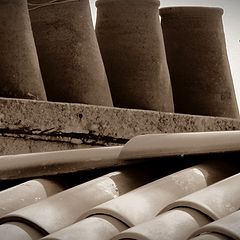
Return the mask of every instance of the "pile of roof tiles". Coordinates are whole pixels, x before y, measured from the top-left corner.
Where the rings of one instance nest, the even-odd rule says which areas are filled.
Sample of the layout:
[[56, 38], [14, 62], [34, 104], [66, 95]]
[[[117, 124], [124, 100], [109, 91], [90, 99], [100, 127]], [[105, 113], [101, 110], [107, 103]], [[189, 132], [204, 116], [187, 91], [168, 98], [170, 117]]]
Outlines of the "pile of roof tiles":
[[[96, 178], [85, 180], [80, 180], [81, 173], [77, 174], [73, 184], [69, 182], [69, 175], [49, 178], [36, 178], [0, 192], [0, 235], [3, 240], [35, 240], [39, 239], [54, 240], [73, 240], [77, 239], [98, 240], [132, 239], [137, 240], [158, 240], [215, 239], [240, 239], [239, 225], [240, 191], [239, 184], [240, 180], [238, 159], [239, 153], [239, 131], [233, 132], [197, 133], [169, 134], [142, 136], [133, 139], [118, 151], [118, 156], [113, 146], [113, 156], [120, 158], [124, 161], [138, 164], [115, 170]], [[42, 158], [40, 165], [38, 161], [35, 165], [48, 167], [49, 161], [62, 152], [53, 152], [0, 157], [0, 164], [6, 160], [18, 169], [22, 176], [11, 175], [12, 167], [5, 166], [10, 179], [30, 176], [34, 163], [33, 159]], [[71, 164], [71, 158], [75, 159], [75, 165], [81, 165], [83, 158], [88, 159], [85, 150], [66, 151], [70, 162], [65, 161], [65, 165]], [[21, 170], [21, 161], [13, 161], [25, 158], [32, 166], [25, 165], [28, 175], [24, 175], [23, 166]], [[217, 157], [209, 156], [205, 153], [221, 153]], [[235, 157], [227, 156], [224, 152], [235, 153]], [[183, 139], [178, 148], [173, 148], [180, 139]], [[88, 160], [96, 164], [92, 154]], [[79, 155], [79, 163], [76, 157], [76, 151]], [[163, 142], [168, 148], [162, 148]], [[102, 151], [97, 148], [90, 151]], [[111, 147], [104, 149], [111, 152]], [[182, 157], [189, 154], [190, 158]], [[200, 161], [194, 161], [201, 156]], [[38, 176], [34, 172], [31, 176]], [[143, 163], [139, 163], [140, 157]], [[50, 174], [46, 170], [46, 176]], [[45, 156], [46, 161], [41, 157]], [[56, 169], [60, 168], [56, 164]], [[57, 175], [54, 171], [52, 175]]]
[[[144, 178], [144, 172], [129, 179], [129, 172], [125, 170], [118, 172], [114, 172], [66, 190], [56, 182], [48, 180], [38, 179], [30, 181], [6, 190], [0, 193], [1, 207], [0, 234], [3, 239], [15, 240], [42, 239], [52, 239], [65, 240], [86, 239], [90, 240], [103, 239], [147, 239], [151, 240], [158, 239], [188, 239], [191, 235], [196, 236], [203, 233], [217, 233], [224, 236], [215, 239], [229, 239], [225, 236], [239, 239], [239, 217], [240, 197], [239, 186], [240, 176], [233, 167], [223, 173], [224, 164], [219, 167], [210, 163], [206, 163], [185, 169], [139, 187], [139, 183], [144, 184], [137, 178]], [[124, 189], [123, 184], [132, 186]], [[119, 196], [119, 187], [123, 195]], [[209, 239], [203, 235], [200, 238]]]

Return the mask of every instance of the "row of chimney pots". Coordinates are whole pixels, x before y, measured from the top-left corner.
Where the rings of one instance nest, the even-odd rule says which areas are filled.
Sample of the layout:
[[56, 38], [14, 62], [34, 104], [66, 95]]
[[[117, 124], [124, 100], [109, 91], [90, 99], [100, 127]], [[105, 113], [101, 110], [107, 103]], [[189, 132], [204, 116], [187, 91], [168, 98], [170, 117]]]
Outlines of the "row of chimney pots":
[[219, 8], [197, 7], [173, 7], [160, 9], [161, 24], [159, 18], [159, 0], [97, 0], [97, 18], [95, 31], [92, 22], [89, 0], [77, 0], [73, 1], [61, 0], [55, 2], [31, 0], [0, 0], [0, 74], [1, 84], [0, 97], [20, 98], [89, 104], [171, 112], [237, 118], [239, 114], [228, 60], [222, 18], [223, 10]]

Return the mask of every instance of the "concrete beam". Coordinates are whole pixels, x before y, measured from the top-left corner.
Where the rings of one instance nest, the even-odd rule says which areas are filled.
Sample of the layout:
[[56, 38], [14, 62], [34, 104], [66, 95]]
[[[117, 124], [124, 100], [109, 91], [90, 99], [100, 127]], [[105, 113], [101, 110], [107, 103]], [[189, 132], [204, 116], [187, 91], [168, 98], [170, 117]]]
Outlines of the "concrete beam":
[[155, 133], [197, 132], [209, 131], [236, 130], [240, 130], [240, 119], [220, 118], [201, 116], [167, 113], [152, 111], [125, 109], [80, 104], [58, 103], [30, 100], [0, 98], [0, 145], [5, 147], [0, 147], [0, 155], [35, 152], [81, 148], [96, 146], [104, 146], [121, 145], [125, 143], [134, 136], [142, 134]]

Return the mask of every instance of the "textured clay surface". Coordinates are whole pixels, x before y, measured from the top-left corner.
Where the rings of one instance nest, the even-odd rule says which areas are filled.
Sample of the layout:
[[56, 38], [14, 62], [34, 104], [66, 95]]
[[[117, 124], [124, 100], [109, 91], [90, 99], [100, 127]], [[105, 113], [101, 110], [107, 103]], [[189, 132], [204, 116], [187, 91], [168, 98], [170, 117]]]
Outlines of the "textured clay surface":
[[[107, 79], [99, 48], [97, 42], [92, 22], [89, 4], [88, 0], [75, 1], [43, 7], [30, 11], [30, 16], [40, 64], [44, 82], [48, 98], [51, 101], [65, 102], [82, 103], [112, 106], [112, 101]], [[30, 3], [40, 2], [31, 0]]]
[[3, 0], [0, 4], [0, 71], [0, 96], [2, 97], [23, 98], [41, 100], [46, 100], [46, 96], [40, 71], [39, 64], [30, 21], [27, 5], [27, 0]]
[[96, 2], [97, 10], [96, 32], [99, 44], [107, 74], [114, 104], [115, 107], [119, 107], [155, 110], [167, 112], [174, 112], [171, 84], [168, 71], [161, 27], [159, 20], [159, 10], [158, 12], [159, 1], [155, 0], [150, 0], [144, 1], [140, 0], [125, 0], [119, 1], [99, 0]]
[[227, 55], [225, 39], [222, 21], [223, 10], [219, 8], [193, 7], [178, 7], [174, 8], [164, 8], [160, 10], [162, 20], [161, 21], [165, 43], [169, 70], [172, 83], [175, 111], [179, 113], [216, 116], [225, 117], [239, 117], [238, 109]]

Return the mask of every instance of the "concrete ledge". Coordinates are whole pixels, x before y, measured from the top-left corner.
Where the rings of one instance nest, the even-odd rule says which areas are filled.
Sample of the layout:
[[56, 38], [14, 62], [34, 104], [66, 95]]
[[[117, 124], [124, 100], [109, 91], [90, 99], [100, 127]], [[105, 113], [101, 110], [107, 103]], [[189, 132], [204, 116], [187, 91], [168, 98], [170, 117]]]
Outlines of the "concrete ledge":
[[207, 131], [236, 130], [240, 130], [240, 120], [236, 119], [219, 118], [167, 113], [152, 111], [134, 110], [104, 107], [80, 104], [58, 103], [27, 100], [0, 98], [0, 140], [2, 148], [0, 148], [0, 155], [21, 153], [26, 152], [34, 152], [69, 149], [93, 146], [98, 146], [121, 145], [136, 135], [152, 133], [165, 133], [188, 132]]

